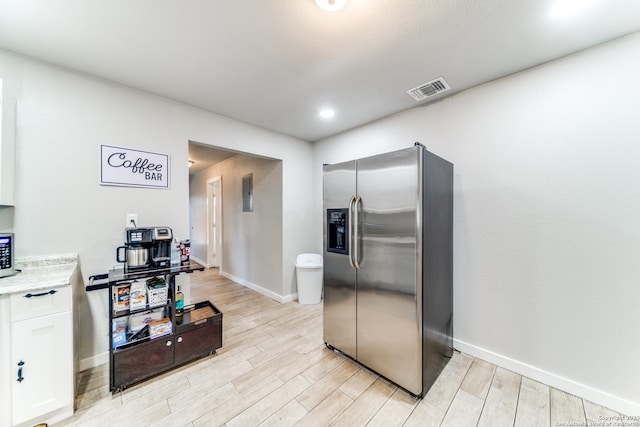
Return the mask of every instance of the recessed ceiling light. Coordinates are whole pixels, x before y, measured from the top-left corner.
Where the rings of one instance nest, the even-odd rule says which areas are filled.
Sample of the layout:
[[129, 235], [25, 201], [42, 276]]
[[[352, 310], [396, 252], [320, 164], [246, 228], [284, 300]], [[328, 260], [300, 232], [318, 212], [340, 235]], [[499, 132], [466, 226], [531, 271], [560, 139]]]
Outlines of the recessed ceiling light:
[[332, 109], [321, 109], [319, 113], [320, 117], [325, 118], [333, 118], [335, 115], [335, 111]]
[[593, 0], [557, 0], [553, 6], [550, 14], [554, 17], [561, 17], [570, 16], [580, 12], [590, 6], [596, 1]]
[[347, 0], [315, 0], [316, 4], [323, 10], [332, 12], [336, 11], [340, 9], [346, 4]]

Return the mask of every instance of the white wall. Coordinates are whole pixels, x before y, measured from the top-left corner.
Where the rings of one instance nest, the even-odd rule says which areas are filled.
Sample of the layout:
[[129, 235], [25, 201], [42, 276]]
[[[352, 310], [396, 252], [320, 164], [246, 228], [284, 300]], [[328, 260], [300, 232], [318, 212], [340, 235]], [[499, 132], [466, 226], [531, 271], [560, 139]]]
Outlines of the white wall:
[[[310, 226], [312, 199], [310, 190], [312, 155], [311, 144], [122, 86], [38, 62], [0, 50], [0, 77], [17, 99], [17, 153], [16, 208], [2, 208], [0, 228], [13, 228], [17, 237], [17, 256], [45, 255], [67, 252], [79, 252], [83, 277], [104, 272], [115, 263], [115, 248], [123, 242], [126, 213], [138, 213], [140, 225], [170, 225], [179, 237], [189, 234], [188, 141], [195, 140], [225, 148], [282, 159], [283, 190], [282, 277], [281, 295], [290, 294], [296, 254], [317, 246]], [[171, 159], [171, 189], [163, 190], [99, 186], [98, 181], [98, 152], [100, 143], [169, 154]], [[81, 288], [80, 320], [81, 337], [79, 350], [85, 366], [102, 361], [108, 348], [107, 293], [99, 291], [87, 294]]]
[[[190, 187], [190, 208], [192, 215], [192, 254], [202, 260], [207, 260], [207, 180], [218, 176], [222, 177], [222, 258], [221, 273], [279, 301], [292, 300], [291, 295], [283, 295], [282, 248], [282, 162], [243, 155], [235, 155], [200, 172], [191, 178]], [[243, 212], [242, 199], [242, 176], [253, 173], [253, 212]]]
[[637, 358], [640, 353], [640, 171], [640, 78], [640, 34], [634, 34], [579, 54], [481, 86], [436, 103], [419, 107], [314, 144], [315, 232], [321, 233], [321, 165], [407, 147], [419, 140], [430, 150], [455, 164], [454, 263], [454, 333], [455, 347], [631, 415], [640, 413], [640, 365]]

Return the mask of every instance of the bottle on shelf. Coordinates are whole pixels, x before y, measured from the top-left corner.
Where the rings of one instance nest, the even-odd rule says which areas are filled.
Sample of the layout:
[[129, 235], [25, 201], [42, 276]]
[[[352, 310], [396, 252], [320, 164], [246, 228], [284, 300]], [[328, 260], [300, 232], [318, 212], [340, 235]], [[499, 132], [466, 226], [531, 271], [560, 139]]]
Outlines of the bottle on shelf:
[[181, 286], [179, 284], [178, 286], [175, 299], [176, 319], [177, 324], [181, 324], [182, 323], [184, 308], [184, 296], [181, 290]]

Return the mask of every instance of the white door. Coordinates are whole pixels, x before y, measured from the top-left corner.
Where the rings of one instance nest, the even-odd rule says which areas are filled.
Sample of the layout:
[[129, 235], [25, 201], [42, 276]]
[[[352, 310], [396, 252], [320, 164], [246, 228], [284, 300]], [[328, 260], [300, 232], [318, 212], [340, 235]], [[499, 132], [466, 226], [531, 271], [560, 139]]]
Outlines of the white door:
[[209, 267], [220, 267], [221, 263], [221, 242], [222, 238], [221, 233], [222, 229], [221, 225], [222, 213], [222, 190], [221, 177], [216, 177], [207, 181], [208, 187], [207, 193], [208, 195], [208, 212], [207, 216], [208, 226], [208, 258], [207, 262]]
[[62, 408], [72, 403], [73, 395], [73, 369], [72, 316], [71, 311], [23, 320], [12, 323], [12, 339], [12, 420], [13, 424], [19, 424], [54, 410]]

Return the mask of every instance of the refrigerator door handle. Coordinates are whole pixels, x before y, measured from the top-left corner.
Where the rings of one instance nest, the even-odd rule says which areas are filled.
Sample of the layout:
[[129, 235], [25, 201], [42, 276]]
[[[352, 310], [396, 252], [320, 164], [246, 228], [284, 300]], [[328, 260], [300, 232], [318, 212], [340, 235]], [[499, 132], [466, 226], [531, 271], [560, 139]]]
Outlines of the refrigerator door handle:
[[360, 211], [359, 206], [362, 206], [362, 199], [360, 196], [356, 196], [354, 203], [355, 218], [354, 225], [355, 234], [354, 243], [354, 263], [356, 269], [360, 269], [360, 246], [359, 223], [360, 219], [359, 212]]
[[349, 224], [349, 246], [350, 244], [349, 253], [349, 262], [352, 268], [356, 268], [353, 255], [354, 251], [354, 209], [356, 198], [355, 196], [351, 196], [349, 203], [349, 216], [348, 220]]

